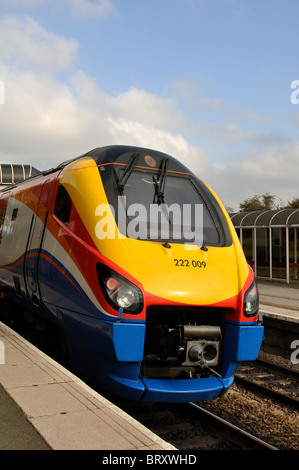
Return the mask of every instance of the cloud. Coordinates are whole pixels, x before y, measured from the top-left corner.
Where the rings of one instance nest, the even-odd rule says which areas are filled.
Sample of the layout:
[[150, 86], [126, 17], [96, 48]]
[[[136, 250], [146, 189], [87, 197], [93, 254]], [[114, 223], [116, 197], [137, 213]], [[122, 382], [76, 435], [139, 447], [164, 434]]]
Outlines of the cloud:
[[111, 0], [39, 0], [0, 0], [0, 5], [7, 8], [25, 8], [34, 7], [40, 4], [48, 4], [52, 9], [55, 3], [60, 6], [66, 5], [70, 10], [73, 17], [77, 19], [105, 19], [111, 15], [111, 14], [115, 13], [116, 9]]
[[[47, 30], [29, 15], [23, 19], [11, 16], [0, 19], [0, 78], [5, 86], [5, 103], [0, 105], [0, 162], [29, 163], [41, 169], [51, 168], [68, 159], [79, 155], [95, 147], [113, 144], [131, 144], [161, 150], [177, 158], [215, 189], [226, 204], [238, 209], [238, 204], [248, 197], [269, 191], [285, 201], [290, 200], [297, 195], [298, 179], [299, 144], [288, 142], [283, 135], [264, 126], [263, 119], [241, 107], [235, 109], [216, 97], [211, 97], [193, 83], [183, 80], [174, 84], [172, 98], [158, 95], [142, 88], [132, 87], [115, 94], [110, 93], [99, 86], [96, 79], [81, 70], [74, 71], [79, 59], [79, 44], [74, 40], [57, 35]], [[211, 151], [208, 158], [203, 148], [203, 141]], [[60, 77], [63, 69], [64, 82]], [[187, 111], [182, 111], [187, 102]]]
[[[62, 83], [55, 77], [34, 72], [20, 72], [1, 66], [0, 74], [5, 84], [5, 104], [0, 106], [0, 162], [29, 163], [41, 169], [53, 168], [61, 162], [79, 155], [95, 147], [113, 144], [125, 144], [157, 149], [173, 155], [215, 189], [224, 203], [238, 210], [240, 202], [253, 195], [269, 192], [283, 201], [291, 200], [298, 192], [297, 172], [299, 157], [299, 143], [283, 143], [257, 147], [252, 145], [250, 149], [244, 150], [237, 156], [232, 150], [230, 159], [215, 163], [205, 154], [200, 145], [193, 145], [179, 129], [175, 131], [175, 126], [179, 127], [176, 116], [182, 114], [176, 103], [141, 89], [131, 89], [115, 95], [111, 95], [97, 85], [97, 81], [80, 70], [72, 76], [68, 83]], [[237, 136], [243, 129], [231, 129]], [[234, 140], [230, 139], [230, 143], [233, 149]], [[141, 111], [137, 109], [138, 98]]]
[[209, 124], [205, 129], [205, 134], [215, 143], [223, 145], [234, 145], [235, 150], [240, 151], [240, 146], [244, 148], [244, 146], [258, 149], [274, 145], [283, 145], [289, 142], [289, 138], [279, 131], [272, 129], [268, 130], [262, 128], [256, 129], [253, 124], [247, 123], [240, 124], [234, 121], [230, 121], [227, 115], [227, 120], [218, 124]]
[[265, 181], [265, 177], [269, 178], [273, 182], [286, 184], [288, 181], [291, 185], [294, 181], [298, 181], [298, 172], [293, 170], [298, 167], [299, 155], [299, 142], [292, 144], [287, 144], [279, 146], [280, 147], [268, 146], [261, 150], [254, 149], [243, 158], [241, 162], [241, 166], [242, 170], [254, 176], [254, 178]]
[[161, 127], [168, 129], [182, 128], [186, 120], [182, 112], [179, 110], [175, 101], [169, 98], [163, 98], [155, 94], [147, 92], [143, 89], [132, 88], [127, 91], [121, 93], [115, 97], [115, 99], [112, 98], [110, 105], [114, 112], [120, 115], [124, 118], [130, 119], [134, 116], [134, 120], [139, 121], [145, 124], [150, 124], [155, 123], [156, 127]]
[[192, 171], [197, 172], [199, 168], [205, 168], [207, 164], [207, 159], [202, 151], [189, 143], [181, 134], [177, 134], [155, 127], [154, 124], [150, 125], [145, 125], [137, 121], [129, 120], [109, 118], [109, 125], [111, 138], [113, 142], [120, 142], [127, 145], [135, 145], [158, 150], [169, 154], [178, 159]]
[[2, 5], [4, 7], [24, 7], [33, 6], [44, 2], [46, 0], [0, 0], [0, 5]]
[[6, 16], [0, 20], [0, 60], [8, 62], [12, 65], [23, 66], [37, 66], [47, 70], [54, 70], [67, 68], [72, 64], [77, 53], [78, 45], [77, 41], [68, 39], [49, 32], [31, 17], [27, 16], [22, 20], [14, 16]]
[[[14, 16], [6, 16], [0, 22], [0, 45], [1, 55], [0, 76], [5, 86], [5, 104], [0, 106], [0, 139], [1, 143], [0, 156], [2, 161], [31, 163], [43, 169], [57, 165], [60, 161], [80, 154], [94, 147], [115, 143], [121, 143], [151, 147], [176, 155], [180, 158], [189, 159], [195, 168], [196, 158], [204, 162], [204, 156], [199, 152], [198, 157], [195, 150], [177, 130], [184, 125], [184, 116], [173, 99], [164, 98], [142, 89], [132, 88], [113, 95], [100, 88], [95, 80], [82, 71], [72, 72], [79, 46], [76, 41], [62, 37], [48, 31], [31, 17], [27, 16], [22, 19]], [[66, 74], [72, 74], [65, 82], [60, 81], [56, 72], [65, 68]]]
[[236, 212], [239, 208], [239, 203], [255, 195], [260, 195], [268, 192], [276, 196], [276, 204], [283, 204], [299, 195], [298, 180], [299, 142], [276, 145], [269, 145], [262, 148], [253, 148], [232, 158], [223, 165], [212, 163], [209, 167], [209, 181], [212, 187], [216, 188], [219, 195], [227, 205], [233, 207]]
[[81, 19], [84, 18], [91, 18], [100, 19], [98, 18], [106, 19], [111, 14], [115, 12], [115, 8], [113, 4], [110, 0], [64, 0], [69, 6], [74, 17]]
[[174, 82], [173, 87], [175, 94], [179, 96], [198, 110], [202, 111], [203, 108], [213, 110], [211, 111], [220, 112], [224, 110], [224, 104], [220, 98], [207, 96], [204, 90], [198, 87], [197, 83], [192, 79], [179, 79]]
[[[146, 119], [142, 115], [136, 116], [136, 90], [112, 96], [97, 86], [96, 82], [80, 70], [71, 79], [69, 84], [63, 84], [54, 77], [39, 75], [33, 72], [18, 73], [3, 67], [0, 71], [6, 85], [6, 96], [5, 105], [0, 105], [0, 139], [1, 143], [0, 158], [2, 162], [30, 163], [41, 169], [52, 167], [69, 158], [75, 157], [95, 147], [112, 144], [131, 144], [161, 150], [178, 158], [195, 171], [199, 165], [203, 168], [206, 164], [206, 159], [203, 153], [194, 147], [178, 132], [166, 129], [163, 123], [171, 127], [171, 113], [168, 109], [169, 102], [143, 90], [138, 90], [137, 95], [142, 98], [138, 105], [143, 108], [143, 100], [146, 108], [151, 102], [151, 113], [146, 113]], [[159, 114], [164, 117], [157, 125], [156, 118]], [[171, 108], [175, 113], [175, 105], [171, 102]]]
[[[247, 1], [241, 0], [214, 0], [214, 5], [212, 6], [216, 9], [218, 6], [227, 8], [236, 18], [241, 19], [246, 18], [250, 12]], [[192, 8], [200, 7], [203, 9], [208, 6], [210, 2], [207, 0], [181, 0], [182, 3]]]

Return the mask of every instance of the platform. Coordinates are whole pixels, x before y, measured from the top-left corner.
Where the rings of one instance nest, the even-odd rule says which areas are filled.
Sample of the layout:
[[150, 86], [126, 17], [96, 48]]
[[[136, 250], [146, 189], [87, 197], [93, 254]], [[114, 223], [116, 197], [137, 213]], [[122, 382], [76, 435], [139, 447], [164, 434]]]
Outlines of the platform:
[[165, 442], [134, 419], [100, 395], [75, 376], [53, 360], [41, 352], [5, 325], [0, 322], [0, 340], [4, 346], [4, 363], [0, 364], [0, 450], [50, 449], [57, 450], [142, 450], [150, 451], [160, 450], [174, 450], [173, 446]]
[[273, 318], [277, 318], [299, 323], [299, 285], [296, 284], [290, 285], [277, 282], [265, 281], [257, 281], [260, 298], [260, 310], [263, 315], [271, 316]]

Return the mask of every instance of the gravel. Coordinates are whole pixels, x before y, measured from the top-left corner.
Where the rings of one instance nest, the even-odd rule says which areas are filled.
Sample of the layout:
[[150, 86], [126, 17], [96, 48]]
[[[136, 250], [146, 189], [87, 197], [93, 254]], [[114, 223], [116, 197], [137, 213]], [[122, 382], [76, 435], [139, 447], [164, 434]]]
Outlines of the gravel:
[[[280, 450], [299, 450], [299, 413], [295, 410], [288, 406], [245, 389], [241, 386], [234, 384], [228, 392], [222, 397], [212, 401], [202, 402], [202, 406], [212, 412], [270, 444]], [[282, 358], [276, 358], [275, 361], [290, 367], [290, 362]], [[274, 357], [261, 353], [260, 356], [273, 362]]]

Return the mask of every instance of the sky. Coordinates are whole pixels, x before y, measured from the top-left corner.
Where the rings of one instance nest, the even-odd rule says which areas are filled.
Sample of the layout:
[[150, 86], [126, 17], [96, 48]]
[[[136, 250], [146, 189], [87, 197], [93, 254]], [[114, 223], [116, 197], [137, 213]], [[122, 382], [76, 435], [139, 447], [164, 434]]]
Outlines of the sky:
[[226, 206], [237, 212], [245, 199], [268, 192], [276, 196], [276, 204], [284, 204], [299, 196], [299, 69], [298, 65], [299, 23], [299, 0], [0, 0], [0, 163], [29, 163], [41, 170], [46, 170], [97, 147], [113, 144], [135, 145], [160, 150], [178, 159], [216, 191]]

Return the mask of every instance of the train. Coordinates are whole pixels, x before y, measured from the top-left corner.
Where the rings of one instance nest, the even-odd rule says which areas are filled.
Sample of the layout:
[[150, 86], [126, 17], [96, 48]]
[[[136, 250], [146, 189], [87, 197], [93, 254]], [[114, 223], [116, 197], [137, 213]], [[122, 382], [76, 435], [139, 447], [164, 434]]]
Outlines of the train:
[[70, 369], [100, 389], [126, 399], [156, 402], [182, 402], [211, 400], [224, 395], [234, 382], [234, 373], [241, 361], [256, 360], [262, 343], [263, 330], [258, 291], [253, 271], [246, 260], [237, 235], [225, 207], [211, 187], [175, 158], [161, 151], [135, 146], [112, 145], [98, 148], [66, 161], [54, 168], [39, 173], [0, 192], [0, 310], [18, 321], [21, 317], [31, 324], [49, 346], [60, 351], [64, 361]]

